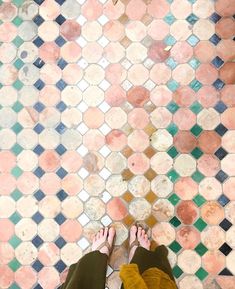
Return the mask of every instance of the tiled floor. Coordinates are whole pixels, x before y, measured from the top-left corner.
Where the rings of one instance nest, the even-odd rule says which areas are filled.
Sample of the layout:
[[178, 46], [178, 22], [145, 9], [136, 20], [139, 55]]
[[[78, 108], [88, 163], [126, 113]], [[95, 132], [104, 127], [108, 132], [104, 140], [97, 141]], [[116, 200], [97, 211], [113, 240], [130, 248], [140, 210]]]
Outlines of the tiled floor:
[[100, 226], [113, 223], [117, 230], [116, 246], [107, 273], [107, 289], [118, 289], [120, 282], [118, 275], [119, 264], [127, 261], [127, 246], [128, 229], [134, 220], [140, 220], [150, 227], [153, 240], [168, 246], [170, 260], [179, 289], [235, 289], [235, 283], [235, 196], [235, 61], [235, 43], [233, 39], [235, 28], [235, 2], [231, 0], [120, 0], [115, 4], [110, 0], [22, 0], [0, 1], [0, 209], [0, 288], [20, 289], [56, 289], [65, 278], [67, 267], [89, 251], [91, 238]]

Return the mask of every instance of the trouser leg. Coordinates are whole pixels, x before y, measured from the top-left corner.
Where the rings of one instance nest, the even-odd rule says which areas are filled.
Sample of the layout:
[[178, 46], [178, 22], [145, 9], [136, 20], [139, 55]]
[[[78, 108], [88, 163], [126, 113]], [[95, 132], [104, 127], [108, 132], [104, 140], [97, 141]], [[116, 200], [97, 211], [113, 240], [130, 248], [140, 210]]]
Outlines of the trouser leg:
[[62, 284], [61, 289], [104, 289], [105, 287], [106, 275], [108, 256], [98, 251], [93, 251], [83, 256], [77, 263], [70, 266], [68, 274], [66, 280], [64, 284]]

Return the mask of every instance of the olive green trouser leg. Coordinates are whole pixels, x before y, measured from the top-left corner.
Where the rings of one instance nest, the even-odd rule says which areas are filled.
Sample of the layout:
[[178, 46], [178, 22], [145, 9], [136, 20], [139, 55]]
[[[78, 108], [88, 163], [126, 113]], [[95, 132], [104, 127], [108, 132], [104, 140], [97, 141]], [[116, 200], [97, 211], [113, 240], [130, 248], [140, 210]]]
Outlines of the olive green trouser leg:
[[[145, 271], [150, 268], [156, 267], [161, 270], [168, 274], [170, 278], [174, 281], [175, 281], [173, 276], [171, 267], [167, 257], [168, 256], [168, 252], [167, 248], [163, 245], [156, 247], [155, 251], [150, 251], [142, 247], [138, 247], [136, 250], [134, 255], [130, 263], [134, 263], [138, 265], [139, 271], [141, 275]], [[120, 289], [124, 289], [123, 283]]]
[[93, 251], [83, 256], [77, 263], [70, 266], [68, 274], [65, 282], [61, 285], [60, 289], [104, 289], [105, 287], [108, 256], [98, 251]]

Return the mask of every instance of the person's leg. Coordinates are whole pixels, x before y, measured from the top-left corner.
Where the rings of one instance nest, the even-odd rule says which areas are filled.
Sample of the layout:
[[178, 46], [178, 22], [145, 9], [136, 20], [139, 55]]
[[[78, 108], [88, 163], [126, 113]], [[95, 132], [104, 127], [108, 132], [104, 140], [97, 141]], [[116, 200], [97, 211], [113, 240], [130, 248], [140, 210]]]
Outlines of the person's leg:
[[[105, 230], [101, 229], [96, 235], [93, 240], [92, 251], [84, 256], [75, 264], [71, 265], [65, 282], [60, 289], [105, 289], [106, 274], [107, 264], [109, 253], [113, 243], [115, 232], [114, 228], [107, 229], [109, 228], [105, 228]], [[104, 244], [107, 240], [108, 243]]]
[[154, 268], [155, 267], [159, 269], [168, 274], [170, 278], [174, 281], [174, 276], [173, 278], [172, 270], [167, 257], [168, 256], [168, 252], [167, 248], [163, 245], [157, 247], [154, 251], [150, 251], [150, 247], [151, 243], [144, 229], [140, 227], [132, 226], [130, 230], [130, 245], [136, 240], [138, 241], [136, 245], [132, 247], [130, 251], [129, 258], [129, 263], [134, 263], [138, 265], [139, 271], [141, 275], [143, 272], [150, 268]]

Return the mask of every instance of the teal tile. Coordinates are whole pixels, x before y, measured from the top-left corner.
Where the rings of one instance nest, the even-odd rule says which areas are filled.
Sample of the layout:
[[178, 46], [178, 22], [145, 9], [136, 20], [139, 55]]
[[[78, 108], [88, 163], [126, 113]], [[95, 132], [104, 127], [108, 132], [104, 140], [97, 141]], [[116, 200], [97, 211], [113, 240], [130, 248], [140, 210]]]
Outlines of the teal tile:
[[172, 204], [172, 205], [176, 206], [174, 205], [178, 205], [177, 204], [180, 200], [180, 199], [174, 192], [168, 199]]
[[15, 6], [19, 7], [23, 5], [22, 4], [26, 1], [24, 0], [12, 0], [12, 1], [15, 5]]
[[194, 45], [195, 47], [200, 40], [199, 39], [199, 38], [192, 34], [193, 35], [189, 36], [189, 38], [187, 40], [188, 44], [189, 44], [194, 47]]
[[201, 267], [202, 268], [199, 268], [197, 272], [194, 274], [202, 281], [208, 276], [208, 272], [206, 271]]
[[24, 195], [17, 189], [16, 189], [11, 193], [11, 197], [16, 201], [17, 201]]
[[17, 90], [21, 90], [24, 85], [23, 84], [18, 78], [13, 84], [13, 87]]
[[199, 59], [193, 58], [188, 62], [189, 64], [193, 69], [197, 69], [200, 65], [200, 61], [198, 60]]
[[170, 148], [167, 152], [171, 157], [171, 158], [175, 158], [178, 154], [178, 152], [174, 146]]
[[199, 243], [195, 248], [194, 250], [201, 256], [203, 256], [208, 250], [206, 246], [205, 246], [201, 243]]
[[23, 149], [20, 145], [16, 143], [11, 149], [11, 150], [15, 155], [19, 155], [22, 151]]
[[13, 24], [18, 27], [19, 26], [20, 26], [23, 21], [20, 17], [16, 16], [12, 21]]
[[164, 39], [164, 43], [168, 46], [172, 46], [173, 45], [177, 42], [175, 38], [171, 35], [167, 35]]
[[10, 219], [13, 224], [16, 224], [23, 218], [16, 212], [12, 214], [9, 219]]
[[178, 128], [177, 125], [173, 124], [175, 123], [170, 123], [172, 124], [168, 124], [170, 125], [166, 128], [169, 133], [173, 136], [178, 132]]
[[172, 270], [173, 274], [175, 278], [179, 278], [183, 273], [182, 269], [177, 265], [175, 265]]
[[23, 109], [23, 105], [18, 101], [16, 101], [12, 107], [13, 110], [18, 113], [19, 112]]
[[193, 126], [190, 130], [193, 135], [197, 137], [199, 136], [203, 129], [198, 125], [197, 124]]
[[166, 23], [170, 25], [174, 23], [176, 19], [174, 15], [170, 12], [162, 19], [166, 22]]
[[8, 262], [8, 265], [11, 269], [14, 273], [15, 272], [21, 267], [21, 265], [17, 259], [15, 257], [12, 261], [11, 260], [9, 264]]
[[199, 159], [203, 154], [203, 153], [197, 146], [191, 153], [191, 154], [195, 159]]
[[181, 225], [181, 223], [179, 219], [175, 216], [170, 220], [170, 222], [175, 228]]
[[169, 104], [166, 106], [169, 111], [173, 114], [179, 109], [179, 106], [177, 105], [178, 104], [173, 101], [169, 102], [171, 103], [167, 103]]
[[192, 25], [193, 25], [197, 22], [199, 18], [193, 13], [192, 13], [185, 19]]
[[194, 203], [199, 207], [200, 207], [206, 202], [205, 198], [201, 195], [197, 194], [199, 195], [196, 195], [193, 199]]
[[202, 85], [198, 80], [194, 79], [189, 85], [195, 92], [199, 91], [201, 89]]
[[22, 241], [15, 235], [8, 241], [9, 243], [14, 249], [17, 248]]
[[203, 108], [201, 104], [197, 101], [196, 101], [190, 106], [190, 110], [195, 114], [198, 114]]
[[194, 172], [192, 176], [191, 176], [194, 181], [198, 183], [200, 183], [205, 177], [202, 173], [197, 170], [197, 171]]
[[19, 59], [15, 60], [15, 62], [13, 64], [17, 70], [19, 70], [23, 67], [25, 63], [20, 59]]
[[17, 36], [16, 36], [14, 40], [12, 42], [16, 47], [20, 47], [24, 42], [24, 41], [21, 37]]
[[11, 174], [17, 179], [21, 176], [23, 172], [22, 169], [17, 166], [15, 167], [11, 170]]
[[204, 222], [200, 217], [194, 224], [194, 225], [201, 233], [207, 226], [206, 222]]
[[16, 133], [14, 134], [17, 134], [21, 132], [23, 128], [21, 124], [17, 122], [17, 123], [14, 124], [11, 129]]
[[180, 244], [176, 241], [173, 241], [169, 246], [169, 247], [173, 252], [178, 253], [182, 248]]
[[11, 289], [20, 289], [22, 288], [15, 283], [14, 283], [8, 288]]
[[167, 87], [173, 92], [177, 90], [179, 86], [180, 86], [178, 82], [172, 79], [167, 82]]
[[174, 70], [178, 64], [172, 57], [169, 57], [166, 62], [167, 66], [171, 68], [171, 70]]
[[180, 176], [179, 175], [173, 168], [172, 170], [167, 173], [167, 175], [172, 182], [176, 182]]

